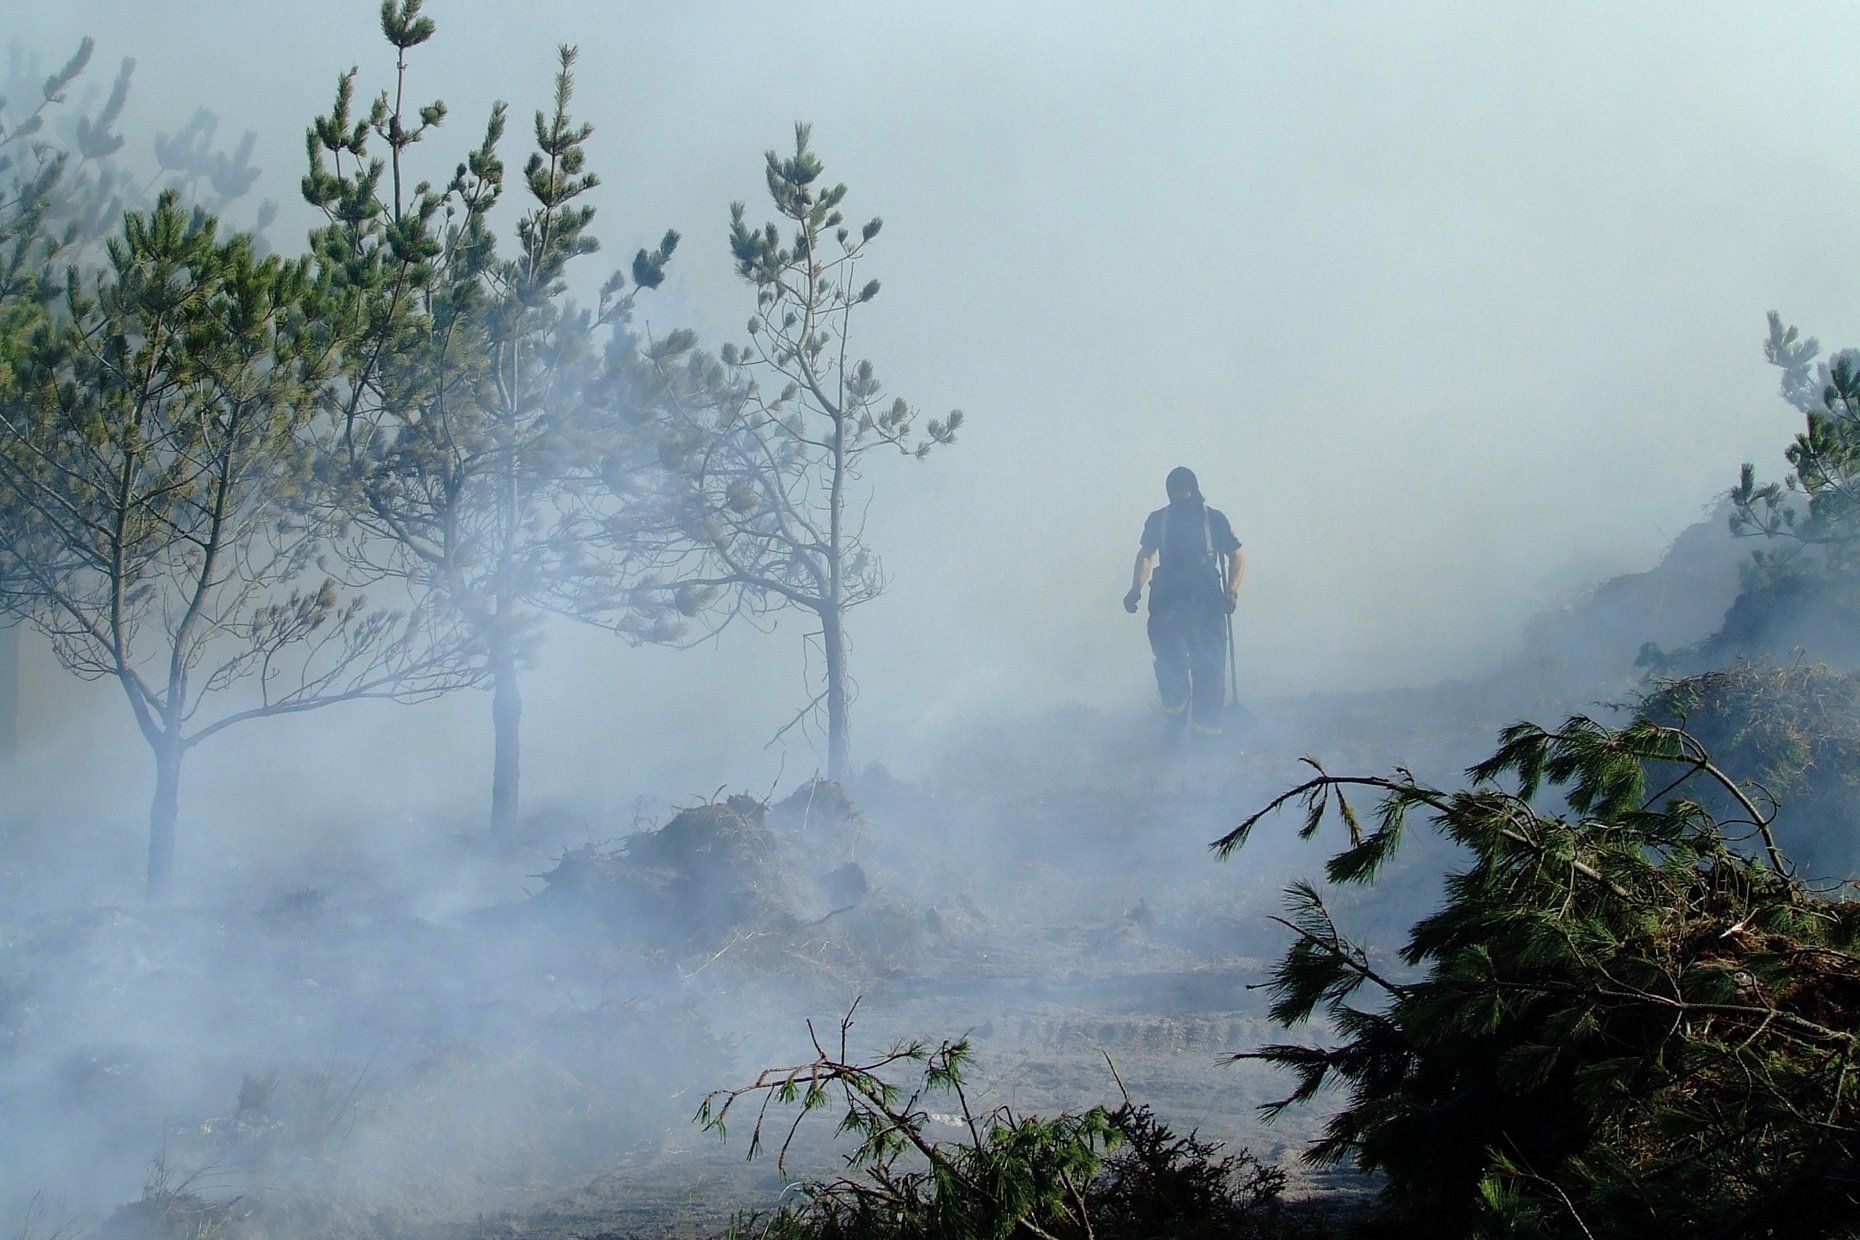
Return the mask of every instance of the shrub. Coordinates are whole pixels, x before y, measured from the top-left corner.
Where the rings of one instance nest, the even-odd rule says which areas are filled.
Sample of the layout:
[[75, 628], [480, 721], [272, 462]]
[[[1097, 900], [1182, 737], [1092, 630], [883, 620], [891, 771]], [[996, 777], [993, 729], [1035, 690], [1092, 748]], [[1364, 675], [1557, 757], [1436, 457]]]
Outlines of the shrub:
[[[1294, 884], [1283, 921], [1296, 937], [1270, 978], [1274, 1017], [1291, 1027], [1322, 1012], [1340, 1039], [1333, 1046], [1275, 1045], [1247, 1055], [1289, 1067], [1298, 1084], [1273, 1110], [1308, 1100], [1334, 1082], [1346, 1097], [1309, 1156], [1383, 1173], [1390, 1224], [1450, 1235], [1797, 1236], [1851, 1234], [1860, 1222], [1860, 1125], [1853, 1086], [1860, 1036], [1860, 904], [1801, 882], [1776, 844], [1772, 809], [1759, 805], [1685, 732], [1646, 720], [1615, 730], [1576, 716], [1554, 731], [1523, 723], [1506, 730], [1498, 752], [1467, 772], [1471, 787], [1450, 792], [1422, 784], [1405, 770], [1383, 779], [1315, 774], [1215, 844], [1226, 855], [1263, 816], [1291, 802], [1303, 803], [1307, 835], [1335, 816], [1350, 840], [1327, 864], [1332, 883], [1369, 884], [1400, 843], [1411, 810], [1466, 849], [1472, 864], [1449, 877], [1443, 904], [1414, 925], [1396, 961], [1349, 940], [1337, 927], [1317, 886]], [[1364, 787], [1382, 796], [1367, 826], [1345, 797]], [[1549, 812], [1550, 789], [1561, 791], [1562, 812]], [[1717, 818], [1706, 799], [1734, 807]]]
[[[1283, 1173], [1244, 1153], [1219, 1158], [1220, 1144], [1174, 1133], [1145, 1106], [1095, 1107], [1050, 1118], [1017, 1114], [1005, 1106], [977, 1113], [964, 1091], [967, 1041], [904, 1044], [864, 1062], [848, 1058], [849, 1013], [831, 1050], [813, 1035], [815, 1056], [807, 1062], [764, 1070], [749, 1086], [710, 1094], [699, 1109], [699, 1122], [722, 1135], [732, 1109], [745, 1102], [756, 1106], [748, 1156], [757, 1157], [772, 1107], [795, 1106], [776, 1160], [785, 1175], [790, 1147], [808, 1114], [825, 1108], [839, 1111], [838, 1132], [856, 1138], [847, 1175], [797, 1184], [798, 1202], [739, 1225], [734, 1234], [813, 1240], [1043, 1237], [1052, 1240], [1286, 1236], [1303, 1232], [1282, 1209]], [[951, 1098], [960, 1135], [954, 1141], [935, 1138], [926, 1101], [938, 1094]], [[902, 1070], [916, 1076], [909, 1089], [889, 1078]]]

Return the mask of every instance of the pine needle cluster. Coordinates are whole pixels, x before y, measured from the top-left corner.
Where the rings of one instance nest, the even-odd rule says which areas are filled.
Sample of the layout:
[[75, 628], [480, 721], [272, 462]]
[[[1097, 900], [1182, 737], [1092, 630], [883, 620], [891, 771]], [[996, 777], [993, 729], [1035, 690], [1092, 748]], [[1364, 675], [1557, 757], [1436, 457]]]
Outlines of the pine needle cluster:
[[746, 1086], [707, 1095], [696, 1118], [722, 1137], [734, 1107], [755, 1107], [747, 1156], [760, 1154], [766, 1125], [787, 1120], [776, 1163], [785, 1176], [792, 1147], [810, 1113], [837, 1112], [839, 1136], [853, 1139], [846, 1175], [794, 1183], [794, 1201], [770, 1215], [746, 1220], [731, 1234], [799, 1240], [849, 1240], [859, 1238], [994, 1240], [1136, 1240], [1140, 1237], [1289, 1237], [1313, 1234], [1307, 1221], [1283, 1210], [1284, 1174], [1243, 1151], [1223, 1157], [1220, 1144], [1174, 1133], [1147, 1107], [1130, 1102], [1047, 1117], [973, 1105], [966, 1079], [971, 1054], [967, 1040], [904, 1043], [868, 1060], [854, 1060], [847, 1049], [853, 1013], [847, 1013], [834, 1046], [813, 1035], [814, 1056], [805, 1063], [767, 1069]]
[[[1644, 719], [1620, 729], [1575, 716], [1555, 730], [1516, 724], [1458, 792], [1429, 787], [1404, 770], [1386, 778], [1342, 778], [1318, 771], [1214, 844], [1222, 856], [1240, 847], [1257, 821], [1288, 803], [1303, 805], [1306, 835], [1340, 818], [1350, 841], [1327, 865], [1332, 883], [1369, 886], [1397, 850], [1413, 812], [1466, 850], [1471, 864], [1448, 877], [1443, 904], [1416, 924], [1393, 960], [1345, 937], [1317, 885], [1294, 884], [1283, 921], [1295, 939], [1269, 979], [1273, 1016], [1289, 1027], [1319, 1020], [1338, 1036], [1333, 1045], [1273, 1045], [1247, 1055], [1289, 1068], [1297, 1085], [1269, 1114], [1339, 1086], [1345, 1101], [1308, 1155], [1320, 1164], [1349, 1161], [1385, 1176], [1384, 1202], [1396, 1227], [1425, 1223], [1438, 1234], [1572, 1236], [1847, 1235], [1860, 1225], [1860, 1122], [1854, 1095], [1860, 1009], [1860, 903], [1805, 883], [1775, 844], [1775, 810], [1725, 774], [1686, 732]], [[1364, 787], [1381, 796], [1376, 813], [1360, 819], [1347, 796]]]
[[[1647, 717], [1678, 726], [1707, 746], [1727, 770], [1735, 770], [1752, 794], [1786, 802], [1789, 814], [1777, 823], [1778, 840], [1793, 862], [1809, 874], [1829, 876], [1860, 874], [1860, 825], [1854, 813], [1860, 806], [1860, 674], [1838, 671], [1824, 664], [1800, 660], [1787, 664], [1755, 660], [1681, 679], [1658, 681], [1642, 700], [1639, 711]], [[1735, 813], [1729, 797], [1706, 795], [1706, 804], [1716, 813]]]
[[1760, 482], [1755, 464], [1745, 463], [1727, 496], [1731, 534], [1759, 543], [1743, 569], [1739, 590], [1717, 631], [1693, 645], [1670, 651], [1648, 642], [1638, 662], [1660, 674], [1724, 667], [1738, 657], [1790, 658], [1805, 648], [1842, 666], [1851, 666], [1860, 650], [1860, 490], [1860, 351], [1845, 348], [1822, 358], [1820, 343], [1769, 313], [1764, 358], [1780, 372], [1779, 394], [1802, 415], [1801, 429], [1782, 452], [1788, 467], [1780, 478]]

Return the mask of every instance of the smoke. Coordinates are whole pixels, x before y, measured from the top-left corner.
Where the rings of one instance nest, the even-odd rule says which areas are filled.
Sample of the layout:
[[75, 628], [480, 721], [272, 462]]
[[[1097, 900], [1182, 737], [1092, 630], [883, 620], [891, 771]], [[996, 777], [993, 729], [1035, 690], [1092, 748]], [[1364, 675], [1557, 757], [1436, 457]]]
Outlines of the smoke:
[[[1677, 645], [1705, 635], [1730, 599], [1742, 550], [1714, 518], [1686, 532], [1660, 564], [1547, 611], [1488, 674], [1415, 689], [1250, 700], [1235, 735], [1199, 752], [1167, 749], [1156, 717], [1140, 707], [997, 708], [926, 728], [915, 771], [868, 770], [851, 788], [859, 822], [841, 831], [810, 793], [768, 818], [776, 852], [754, 886], [780, 913], [740, 913], [725, 886], [701, 903], [657, 903], [652, 883], [682, 882], [658, 853], [637, 854], [641, 886], [579, 888], [556, 867], [627, 856], [624, 843], [712, 795], [656, 766], [603, 760], [542, 782], [515, 854], [486, 848], [482, 824], [484, 744], [446, 756], [442, 742], [483, 726], [474, 694], [435, 737], [450, 704], [350, 712], [351, 737], [300, 720], [204, 751], [184, 808], [176, 906], [152, 910], [139, 901], [139, 768], [104, 769], [136, 752], [107, 693], [78, 727], [26, 755], [23, 810], [8, 821], [0, 976], [7, 1217], [21, 1218], [33, 1196], [92, 1226], [139, 1198], [154, 1158], [205, 1205], [238, 1199], [244, 1226], [279, 1234], [387, 1234], [481, 1212], [534, 1220], [574, 1195], [589, 1219], [710, 1220], [780, 1191], [759, 1166], [700, 1139], [689, 1119], [705, 1091], [806, 1056], [805, 1021], [828, 1022], [860, 1000], [856, 1037], [869, 1049], [906, 1036], [971, 1034], [978, 1049], [976, 1098], [1047, 1112], [1108, 1096], [1107, 1051], [1131, 1089], [1174, 1119], [1289, 1161], [1322, 1113], [1291, 1116], [1268, 1132], [1249, 1113], [1284, 1083], [1217, 1060], [1280, 1037], [1252, 994], [1280, 940], [1266, 921], [1286, 880], [1310, 874], [1322, 854], [1279, 820], [1225, 865], [1208, 858], [1207, 842], [1300, 777], [1299, 754], [1316, 753], [1334, 770], [1381, 771], [1396, 762], [1443, 781], [1486, 751], [1502, 723], [1587, 707], [1628, 681], [1642, 634]], [[1435, 900], [1450, 848], [1418, 845], [1375, 890], [1336, 904], [1350, 930], [1383, 940]], [[328, 786], [388, 742], [409, 756], [399, 777]], [[710, 769], [743, 760], [742, 721], [724, 719]], [[766, 783], [726, 785], [778, 799], [809, 773], [770, 772]], [[793, 1166], [830, 1174], [836, 1158], [820, 1141], [804, 1141]], [[828, 876], [850, 861], [860, 871], [856, 896], [829, 895]], [[569, 710], [539, 676], [532, 719]], [[703, 703], [637, 687], [630, 701]], [[691, 875], [721, 873], [722, 857], [703, 852]], [[565, 760], [536, 744], [544, 772]], [[545, 657], [577, 648], [565, 631]]]
[[[1658, 12], [1507, 22], [1450, 7], [1421, 21], [1184, 11], [1127, 28], [1109, 16], [1057, 38], [1030, 14], [950, 13], [900, 32], [873, 20], [821, 21], [808, 53], [859, 71], [797, 83], [766, 133], [744, 124], [742, 65], [796, 37], [774, 20], [646, 12], [619, 28], [571, 5], [540, 25], [446, 12], [425, 81], [464, 133], [496, 95], [522, 102], [544, 87], [554, 41], [581, 41], [608, 245], [617, 253], [674, 220], [689, 238], [649, 318], [720, 339], [738, 332], [744, 300], [722, 248], [725, 203], [758, 193], [757, 162], [794, 116], [812, 118], [831, 171], [887, 221], [884, 292], [866, 344], [895, 389], [933, 410], [961, 404], [975, 413], [960, 453], [899, 483], [874, 511], [873, 540], [898, 572], [893, 595], [862, 636], [868, 712], [939, 692], [923, 665], [1005, 674], [1020, 697], [1065, 701], [1080, 680], [1053, 651], [1082, 651], [1106, 702], [1142, 687], [1082, 586], [1116, 572], [1169, 464], [1191, 461], [1255, 550], [1256, 603], [1243, 618], [1273, 691], [1449, 674], [1469, 647], [1491, 657], [1544, 598], [1650, 562], [1724, 479], [1724, 461], [1762, 458], [1788, 421], [1747, 359], [1761, 309], [1783, 298], [1837, 339], [1843, 299], [1826, 261], [1850, 226], [1835, 206], [1837, 132], [1814, 129], [1841, 109], [1823, 80], [1745, 54], [1791, 38], [1773, 17]], [[262, 54], [276, 25], [221, 13], [214, 45], [255, 49], [209, 75], [192, 68], [170, 29], [112, 21], [124, 46], [141, 52], [143, 129], [176, 127], [152, 101], [193, 98], [258, 130], [269, 192], [293, 211], [299, 133], [339, 71], [372, 50], [368, 16], [330, 5], [294, 16], [288, 65]], [[35, 47], [62, 47], [83, 30], [80, 8], [24, 14], [18, 33]], [[1801, 138], [1780, 152], [1767, 119], [1781, 106], [1802, 118]], [[969, 608], [991, 604], [1017, 622], [976, 638]], [[1116, 150], [1145, 153], [1129, 173], [1085, 176]], [[1030, 46], [1044, 49], [1040, 74], [1005, 73]], [[1144, 256], [1122, 264], [1078, 260], [1136, 249]], [[1055, 485], [1025, 486], [1030, 461]]]
[[[480, 692], [409, 707], [361, 704], [229, 732], [189, 757], [173, 909], [139, 901], [149, 761], [114, 687], [72, 681], [28, 638], [19, 754], [7, 772], [0, 856], [0, 1229], [32, 1200], [93, 1226], [136, 1197], [157, 1157], [208, 1201], [243, 1196], [279, 1233], [358, 1234], [530, 1206], [614, 1173], [614, 1200], [682, 1184], [684, 1209], [773, 1199], [771, 1176], [701, 1142], [688, 1120], [703, 1092], [806, 1052], [804, 1019], [836, 1017], [862, 994], [860, 1037], [977, 1032], [986, 1098], [1050, 1110], [1110, 1095], [1098, 1051], [1109, 1048], [1135, 1089], [1209, 1132], [1294, 1148], [1314, 1118], [1262, 1135], [1249, 1115], [1280, 1083], [1215, 1061], [1276, 1036], [1250, 991], [1282, 941], [1262, 918], [1319, 857], [1280, 822], [1224, 866], [1205, 844], [1300, 776], [1299, 755], [1371, 771], [1399, 762], [1449, 783], [1505, 723], [1629, 700], [1641, 642], [1684, 647], [1717, 629], [1745, 554], [1710, 507], [1743, 459], [1774, 463], [1794, 420], [1757, 355], [1761, 308], [1782, 299], [1836, 340], [1849, 296], [1839, 157], [1840, 75], [1804, 72], [1794, 33], [1763, 14], [1493, 18], [1473, 8], [1397, 17], [1200, 12], [1080, 17], [1060, 32], [1035, 13], [823, 14], [794, 57], [851, 71], [801, 75], [773, 102], [759, 68], [798, 37], [783, 17], [663, 9], [615, 22], [592, 6], [555, 5], [546, 21], [446, 12], [420, 97], [445, 96], [461, 142], [494, 97], [540, 98], [557, 38], [583, 41], [580, 109], [594, 120], [606, 258], [676, 223], [688, 240], [638, 321], [730, 339], [747, 307], [722, 243], [727, 202], [759, 193], [759, 156], [801, 115], [859, 211], [885, 214], [884, 291], [862, 343], [900, 394], [975, 417], [943, 460], [876, 476], [868, 530], [894, 585], [853, 620], [855, 800], [870, 824], [864, 843], [828, 849], [790, 824], [781, 844], [801, 892], [850, 859], [869, 883], [855, 913], [798, 900], [778, 934], [699, 941], [640, 912], [596, 927], [542, 911], [543, 876], [571, 849], [603, 852], [722, 792], [779, 799], [818, 772], [825, 747], [803, 730], [769, 741], [809, 692], [802, 621], [736, 627], [694, 650], [634, 649], [587, 627], [551, 626], [525, 679], [525, 823], [514, 853], [484, 847], [491, 739]], [[73, 5], [21, 10], [14, 31], [48, 56], [94, 26], [140, 66], [125, 132], [174, 131], [197, 102], [258, 133], [259, 192], [287, 204], [270, 236], [297, 238], [298, 135], [346, 66], [380, 50], [366, 12], [338, 4], [182, 18]], [[1142, 519], [1182, 460], [1236, 525], [1251, 561], [1235, 627], [1248, 725], [1205, 754], [1161, 749], [1141, 623], [1116, 608]], [[1448, 851], [1416, 849], [1371, 905], [1341, 905], [1358, 930], [1403, 922], [1432, 898]]]

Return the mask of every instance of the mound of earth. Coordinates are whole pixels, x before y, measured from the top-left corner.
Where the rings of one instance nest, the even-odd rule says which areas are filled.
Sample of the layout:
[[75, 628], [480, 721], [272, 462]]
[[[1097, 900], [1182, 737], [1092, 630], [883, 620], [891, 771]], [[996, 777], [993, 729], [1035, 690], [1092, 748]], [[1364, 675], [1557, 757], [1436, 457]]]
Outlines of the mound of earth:
[[838, 783], [815, 779], [772, 807], [744, 794], [679, 810], [663, 827], [632, 836], [612, 850], [589, 845], [566, 852], [542, 878], [547, 886], [530, 903], [596, 919], [617, 940], [683, 953], [734, 949], [753, 941], [758, 952], [799, 952], [814, 960], [844, 959], [909, 950], [897, 930], [908, 919], [873, 894], [870, 878], [855, 857], [868, 837], [864, 818]]
[[537, 899], [592, 910], [617, 929], [650, 939], [702, 944], [736, 931], [769, 929], [798, 923], [816, 902], [813, 887], [794, 867], [767, 820], [767, 806], [751, 797], [739, 795], [724, 801], [683, 808], [664, 827], [632, 836], [612, 851], [589, 845], [566, 852], [543, 878], [547, 886]]
[[801, 785], [785, 799], [774, 806], [771, 812], [771, 821], [781, 828], [816, 837], [824, 837], [850, 845], [865, 841], [868, 835], [868, 824], [842, 785], [836, 781], [816, 778]]

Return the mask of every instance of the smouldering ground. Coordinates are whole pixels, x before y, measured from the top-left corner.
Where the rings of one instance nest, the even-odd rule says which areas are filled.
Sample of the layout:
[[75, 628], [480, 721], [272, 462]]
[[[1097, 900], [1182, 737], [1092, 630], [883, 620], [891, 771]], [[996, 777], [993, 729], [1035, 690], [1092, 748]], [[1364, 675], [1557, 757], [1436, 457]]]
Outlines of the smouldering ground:
[[[859, 999], [852, 1049], [871, 1053], [900, 1038], [971, 1038], [976, 1105], [1043, 1113], [1118, 1100], [1116, 1078], [1168, 1121], [1288, 1163], [1323, 1115], [1297, 1111], [1265, 1129], [1256, 1108], [1286, 1087], [1271, 1071], [1227, 1057], [1288, 1034], [1266, 1021], [1259, 982], [1284, 936], [1266, 920], [1286, 879], [1318, 870], [1321, 849], [1292, 842], [1289, 821], [1225, 864], [1212, 859], [1206, 843], [1294, 776], [1296, 750], [1274, 736], [1169, 756], [1130, 731], [1085, 736], [1058, 761], [1051, 746], [979, 746], [936, 779], [906, 785], [874, 771], [852, 790], [863, 821], [848, 830], [772, 815], [787, 869], [768, 877], [775, 900], [792, 884], [799, 924], [681, 938], [579, 909], [573, 897], [524, 898], [565, 848], [622, 833], [569, 813], [539, 818], [523, 853], [496, 853], [432, 825], [403, 831], [394, 850], [332, 844], [315, 857], [240, 860], [169, 911], [142, 908], [120, 871], [93, 884], [117, 899], [52, 898], [82, 852], [17, 827], [8, 846], [0, 945], [0, 1166], [0, 1222], [12, 1227], [39, 1193], [44, 1217], [95, 1227], [142, 1194], [153, 1159], [164, 1167], [166, 1200], [203, 1207], [232, 1199], [246, 1235], [714, 1235], [734, 1209], [772, 1204], [783, 1187], [771, 1159], [745, 1164], [740, 1131], [724, 1146], [690, 1122], [703, 1092], [807, 1056], [806, 1021], [828, 1030]], [[845, 913], [823, 907], [821, 876], [852, 859], [869, 887]], [[807, 1175], [839, 1169], [826, 1120], [801, 1139], [791, 1170]], [[1362, 909], [1372, 925], [1390, 921], [1387, 908]]]

